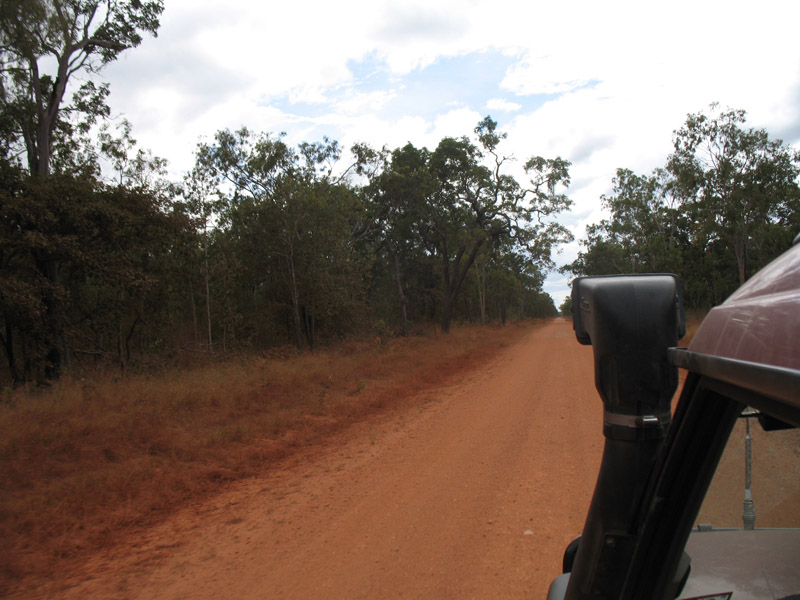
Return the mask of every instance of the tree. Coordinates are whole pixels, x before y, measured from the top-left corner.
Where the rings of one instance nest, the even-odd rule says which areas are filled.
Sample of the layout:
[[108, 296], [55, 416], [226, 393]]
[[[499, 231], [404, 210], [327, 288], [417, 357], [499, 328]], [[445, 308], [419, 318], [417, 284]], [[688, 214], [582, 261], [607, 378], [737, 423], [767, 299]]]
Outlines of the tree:
[[64, 263], [64, 281], [69, 293], [68, 325], [80, 330], [76, 346], [82, 352], [102, 352], [105, 357], [113, 356], [122, 370], [126, 370], [132, 354], [131, 344], [137, 332], [148, 327], [158, 333], [162, 312], [161, 305], [165, 300], [162, 288], [174, 272], [169, 272], [164, 266], [186, 224], [179, 214], [164, 212], [159, 195], [151, 189], [121, 186], [96, 185], [93, 193], [84, 196], [77, 210], [70, 210], [71, 223], [66, 224], [76, 244], [76, 254]]
[[577, 259], [564, 269], [579, 275], [597, 275], [634, 272], [675, 272], [681, 277], [686, 306], [709, 307], [722, 301], [755, 270], [764, 265], [788, 247], [800, 224], [800, 189], [797, 180], [800, 169], [800, 153], [776, 140], [770, 140], [766, 131], [744, 128], [745, 112], [740, 110], [719, 111], [713, 104], [709, 114], [689, 114], [683, 127], [675, 133], [673, 154], [668, 157], [666, 169], [656, 169], [650, 176], [640, 176], [626, 169], [618, 169], [612, 192], [601, 199], [611, 218], [587, 226], [587, 237]]
[[513, 158], [500, 154], [499, 147], [506, 135], [497, 131], [497, 123], [487, 116], [474, 128], [480, 147], [466, 137], [442, 139], [433, 152], [408, 145], [392, 154], [392, 160], [382, 179], [383, 201], [387, 207], [387, 229], [396, 241], [404, 237], [425, 249], [426, 254], [438, 263], [441, 289], [440, 316], [442, 331], [449, 331], [455, 308], [468, 273], [483, 249], [499, 241], [508, 242], [525, 251], [529, 260], [541, 270], [552, 267], [552, 252], [555, 245], [570, 240], [570, 233], [552, 219], [572, 203], [559, 189], [569, 184], [568, 161], [533, 157], [523, 166], [530, 179], [525, 188], [504, 170]]
[[611, 212], [612, 218], [607, 224], [609, 236], [623, 248], [634, 272], [668, 272], [677, 270], [678, 223], [680, 218], [680, 200], [671, 194], [671, 184], [665, 171], [657, 169], [649, 176], [640, 176], [627, 169], [618, 169], [614, 179], [612, 194], [601, 197], [604, 207]]
[[650, 176], [640, 176], [627, 169], [618, 169], [613, 183], [612, 194], [601, 196], [601, 203], [610, 214], [610, 218], [587, 227], [587, 239], [582, 242], [586, 250], [580, 252], [575, 262], [566, 269], [580, 275], [587, 274], [600, 275], [631, 272], [678, 272], [680, 268], [680, 246], [681, 226], [684, 218], [681, 212], [681, 201], [672, 194], [673, 185], [666, 170], [656, 169]]
[[577, 276], [605, 275], [618, 274], [630, 272], [630, 266], [632, 262], [619, 242], [609, 236], [610, 221], [605, 219], [598, 223], [586, 225], [586, 237], [580, 243], [583, 249], [579, 251], [577, 258], [571, 263], [559, 269], [564, 274], [570, 273]]
[[[104, 101], [109, 87], [87, 80], [74, 92], [71, 105], [64, 105], [70, 81], [83, 74], [94, 75], [126, 49], [138, 46], [142, 40], [142, 33], [156, 34], [163, 5], [163, 0], [120, 2], [109, 0], [4, 0], [0, 6], [0, 98], [2, 102], [2, 121], [9, 124], [6, 150], [14, 157], [24, 155], [31, 176], [45, 180], [50, 176], [55, 157], [61, 156], [63, 166], [71, 164], [71, 155], [75, 150], [75, 131], [87, 131], [98, 119], [109, 115]], [[63, 362], [69, 364], [63, 327], [63, 309], [57, 295], [49, 294], [45, 299], [47, 318], [54, 342], [48, 353], [48, 375], [54, 377], [59, 374]], [[37, 267], [55, 289], [60, 286], [59, 260], [56, 255], [43, 251], [37, 255]]]
[[341, 175], [335, 176], [333, 166], [339, 158], [339, 145], [329, 140], [313, 144], [305, 143], [294, 149], [285, 144], [281, 138], [242, 129], [234, 133], [227, 131], [217, 132], [214, 143], [201, 145], [198, 152], [198, 167], [210, 173], [217, 187], [214, 193], [222, 199], [219, 216], [222, 236], [242, 262], [242, 287], [251, 289], [251, 297], [259, 296], [264, 302], [288, 308], [292, 337], [298, 348], [314, 347], [317, 327], [321, 321], [351, 320], [361, 299], [363, 265], [355, 247], [356, 239], [363, 234], [364, 225], [359, 216], [360, 200]]
[[3, 327], [0, 338], [14, 384], [28, 379], [31, 364], [43, 355], [41, 347], [45, 337], [41, 324], [45, 309], [44, 299], [48, 293], [55, 292], [33, 263], [30, 256], [31, 249], [42, 243], [42, 238], [31, 231], [31, 223], [39, 220], [46, 211], [39, 203], [30, 203], [27, 192], [27, 181], [20, 167], [0, 158], [0, 314], [3, 318]]
[[428, 219], [429, 200], [433, 187], [433, 179], [429, 170], [430, 153], [426, 148], [418, 149], [410, 143], [393, 151], [384, 170], [377, 174], [370, 186], [369, 194], [373, 197], [380, 235], [375, 250], [377, 271], [373, 277], [374, 281], [380, 280], [384, 270], [391, 274], [388, 288], [396, 293], [397, 304], [400, 314], [401, 332], [407, 333], [409, 320], [415, 317], [414, 304], [420, 305], [419, 297], [434, 287], [432, 283], [420, 279], [420, 274], [429, 270], [430, 251], [423, 236], [423, 228]]
[[799, 196], [797, 178], [800, 173], [800, 153], [778, 140], [771, 140], [766, 131], [743, 127], [747, 114], [742, 110], [720, 110], [718, 105], [711, 105], [709, 113], [690, 114], [682, 128], [675, 133], [675, 150], [668, 160], [668, 168], [675, 179], [676, 189], [690, 205], [693, 217], [710, 238], [724, 241], [736, 257], [739, 285], [745, 282], [754, 266], [759, 268], [767, 257], [762, 256], [756, 265], [749, 265], [754, 250], [764, 247], [776, 225], [780, 228], [791, 215], [796, 215]]
[[[185, 198], [188, 211], [194, 221], [195, 227], [201, 230], [202, 234], [203, 280], [203, 286], [205, 294], [205, 311], [206, 315], [207, 347], [210, 354], [213, 350], [213, 335], [211, 306], [209, 255], [209, 243], [211, 220], [220, 203], [217, 192], [214, 186], [214, 174], [199, 161], [193, 170], [185, 176], [183, 193]], [[191, 278], [189, 284], [195, 336], [195, 342], [199, 339], [197, 323], [197, 313], [194, 298], [194, 289], [191, 285]]]
[[504, 326], [510, 317], [520, 318], [526, 315], [526, 292], [532, 291], [536, 292], [541, 291], [541, 278], [537, 277], [538, 273], [523, 253], [514, 251], [513, 244], [505, 244], [497, 242], [487, 249], [483, 272], [483, 300], [490, 310], [494, 309], [495, 316]]
[[[163, 0], [120, 2], [109, 0], [4, 0], [0, 17], [0, 41], [2, 45], [2, 95], [23, 143], [29, 169], [32, 174], [47, 176], [50, 172], [54, 140], [63, 113], [95, 114], [97, 110], [106, 111], [102, 104], [92, 100], [105, 97], [108, 88], [86, 81], [77, 92], [72, 106], [62, 106], [71, 79], [80, 73], [95, 74], [118, 57], [122, 51], [139, 46], [144, 32], [156, 35], [163, 6]], [[55, 69], [51, 74], [43, 72], [52, 63]]]
[[[162, 264], [169, 259], [175, 240], [181, 237], [186, 224], [180, 215], [167, 211], [166, 200], [157, 190], [130, 186], [107, 185], [90, 177], [76, 177], [55, 173], [46, 179], [26, 177], [20, 166], [5, 163], [0, 183], [0, 316], [5, 322], [0, 338], [14, 383], [51, 377], [48, 354], [55, 343], [54, 331], [45, 318], [49, 305], [62, 306], [63, 331], [69, 336], [73, 353], [115, 359], [124, 370], [131, 356], [131, 342], [135, 334], [147, 326], [159, 331], [158, 321], [164, 299], [158, 281], [170, 279]], [[59, 286], [53, 285], [39, 267], [42, 255], [56, 257], [61, 267]]]
[[572, 316], [573, 304], [571, 295], [566, 297], [562, 303], [559, 307], [559, 311], [562, 316], [571, 318]]

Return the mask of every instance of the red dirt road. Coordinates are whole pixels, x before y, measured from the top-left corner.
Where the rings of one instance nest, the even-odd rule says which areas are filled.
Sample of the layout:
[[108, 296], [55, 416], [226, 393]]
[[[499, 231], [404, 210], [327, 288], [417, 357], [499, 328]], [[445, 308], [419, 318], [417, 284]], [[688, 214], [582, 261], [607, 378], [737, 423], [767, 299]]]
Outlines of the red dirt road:
[[264, 477], [240, 482], [209, 502], [184, 509], [166, 523], [99, 556], [67, 580], [24, 592], [19, 597], [146, 599], [275, 598], [542, 598], [559, 569], [563, 548], [582, 528], [602, 451], [601, 403], [594, 390], [591, 349], [577, 345], [568, 320], [553, 320], [462, 381], [427, 393], [425, 399], [358, 425], [321, 447], [304, 450]]

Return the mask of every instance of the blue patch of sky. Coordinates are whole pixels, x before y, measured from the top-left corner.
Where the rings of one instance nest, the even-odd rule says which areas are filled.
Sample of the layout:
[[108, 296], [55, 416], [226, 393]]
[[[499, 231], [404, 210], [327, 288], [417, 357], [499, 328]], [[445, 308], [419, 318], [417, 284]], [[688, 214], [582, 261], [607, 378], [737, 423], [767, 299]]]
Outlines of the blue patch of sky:
[[[292, 102], [289, 95], [268, 99], [269, 104], [287, 113], [311, 119], [330, 114], [332, 104], [356, 94], [384, 91], [395, 94], [377, 113], [378, 117], [390, 119], [411, 115], [431, 119], [458, 107], [465, 107], [481, 113], [492, 113], [486, 106], [489, 100], [498, 98], [521, 106], [520, 112], [532, 112], [549, 100], [556, 98], [558, 94], [517, 95], [500, 87], [507, 69], [519, 59], [494, 51], [485, 51], [450, 57], [442, 57], [433, 63], [400, 76], [391, 73], [383, 60], [373, 53], [360, 60], [351, 60], [347, 66], [353, 76], [351, 82], [323, 91], [327, 102]], [[494, 111], [493, 118], [502, 117], [503, 111]]]
[[395, 118], [410, 114], [430, 119], [457, 107], [465, 107], [483, 113], [487, 112], [486, 104], [489, 100], [498, 98], [519, 104], [525, 112], [534, 111], [551, 97], [546, 95], [518, 96], [499, 87], [508, 68], [516, 59], [497, 52], [483, 52], [451, 57], [443, 57], [423, 68], [415, 70], [399, 78], [393, 78], [386, 72], [364, 69], [372, 74], [361, 80], [356, 80], [356, 91], [372, 91], [376, 89], [392, 89], [397, 95], [383, 107], [380, 117]]
[[355, 82], [365, 82], [373, 79], [377, 79], [385, 83], [388, 70], [385, 61], [374, 52], [367, 55], [363, 60], [348, 60], [347, 67], [352, 74]]

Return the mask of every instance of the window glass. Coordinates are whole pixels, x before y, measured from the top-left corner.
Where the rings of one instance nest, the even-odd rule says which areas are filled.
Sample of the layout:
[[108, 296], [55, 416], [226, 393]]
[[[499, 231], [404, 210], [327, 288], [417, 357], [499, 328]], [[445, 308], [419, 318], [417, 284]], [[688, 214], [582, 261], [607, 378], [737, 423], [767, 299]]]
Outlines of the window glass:
[[800, 429], [764, 431], [756, 418], [739, 418], [732, 433], [698, 516], [696, 524], [710, 525], [714, 528], [743, 528], [747, 517], [745, 504], [746, 456], [746, 441], [749, 423], [752, 509], [755, 515], [754, 528], [800, 528]]

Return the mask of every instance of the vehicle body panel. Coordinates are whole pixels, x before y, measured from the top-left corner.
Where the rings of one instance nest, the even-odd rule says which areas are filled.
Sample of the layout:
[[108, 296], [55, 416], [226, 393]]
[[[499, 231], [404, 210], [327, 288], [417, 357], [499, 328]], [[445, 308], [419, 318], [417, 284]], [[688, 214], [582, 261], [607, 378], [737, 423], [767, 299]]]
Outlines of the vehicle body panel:
[[800, 370], [800, 244], [798, 244], [756, 274], [718, 307], [712, 309], [702, 323], [688, 349], [694, 353], [723, 357], [791, 369]]

